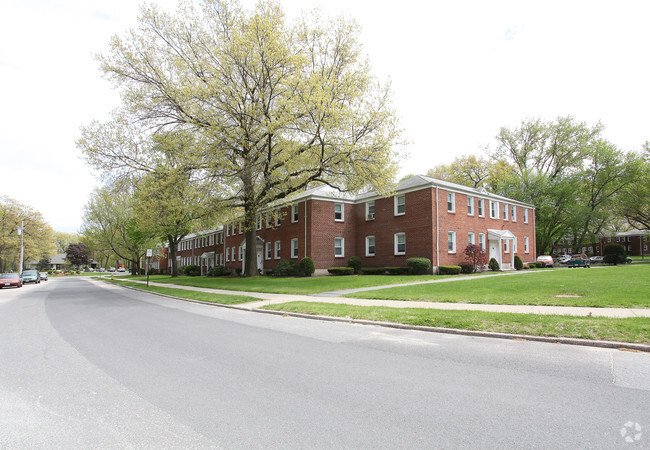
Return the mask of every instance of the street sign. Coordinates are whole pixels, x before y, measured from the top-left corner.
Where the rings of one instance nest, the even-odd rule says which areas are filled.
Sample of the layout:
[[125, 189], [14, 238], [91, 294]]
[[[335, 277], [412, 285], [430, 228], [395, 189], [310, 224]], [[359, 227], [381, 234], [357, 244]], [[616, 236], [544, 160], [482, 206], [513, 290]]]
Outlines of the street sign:
[[150, 258], [151, 257], [153, 256], [153, 250], [151, 249], [147, 249], [146, 252], [146, 257]]

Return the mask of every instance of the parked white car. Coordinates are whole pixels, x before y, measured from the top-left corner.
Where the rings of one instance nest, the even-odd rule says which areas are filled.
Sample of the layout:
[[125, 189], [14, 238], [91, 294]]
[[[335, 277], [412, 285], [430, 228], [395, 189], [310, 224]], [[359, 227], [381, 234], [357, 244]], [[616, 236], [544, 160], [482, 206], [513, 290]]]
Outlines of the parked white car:
[[564, 254], [559, 256], [558, 255], [557, 262], [561, 264], [566, 264], [570, 261], [571, 257], [572, 256]]

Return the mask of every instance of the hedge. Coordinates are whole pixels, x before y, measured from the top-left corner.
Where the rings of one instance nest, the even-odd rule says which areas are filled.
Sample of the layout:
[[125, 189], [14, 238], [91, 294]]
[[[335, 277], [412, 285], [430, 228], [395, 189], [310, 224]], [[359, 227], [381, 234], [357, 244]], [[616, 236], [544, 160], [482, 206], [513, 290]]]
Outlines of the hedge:
[[412, 273], [419, 275], [427, 273], [431, 267], [431, 262], [428, 258], [424, 258], [408, 258], [406, 261], [407, 266], [410, 268]]
[[310, 277], [315, 271], [315, 266], [313, 260], [309, 257], [305, 257], [300, 260], [299, 265], [299, 269], [302, 275], [306, 277]]
[[500, 265], [496, 259], [495, 258], [491, 258], [488, 265], [488, 268], [493, 271], [500, 271]]
[[366, 268], [362, 268], [361, 270], [362, 274], [367, 275], [383, 275], [386, 271], [386, 269], [382, 267], [381, 268], [373, 267], [368, 267]]
[[362, 261], [360, 257], [356, 256], [351, 256], [353, 257], [348, 258], [347, 262], [348, 266], [349, 267], [353, 268], [355, 274], [359, 274], [361, 272], [362, 266]]
[[461, 273], [466, 274], [470, 274], [474, 272], [474, 265], [470, 263], [463, 262], [458, 265], [461, 267]]
[[330, 274], [333, 275], [350, 275], [354, 274], [354, 268], [350, 267], [333, 267], [327, 269]]
[[523, 263], [521, 259], [518, 255], [515, 255], [514, 262], [515, 268], [518, 272], [519, 271], [523, 269]]
[[439, 266], [439, 274], [444, 275], [455, 275], [460, 273], [461, 272], [461, 268], [460, 266], [450, 265], [443, 265]]

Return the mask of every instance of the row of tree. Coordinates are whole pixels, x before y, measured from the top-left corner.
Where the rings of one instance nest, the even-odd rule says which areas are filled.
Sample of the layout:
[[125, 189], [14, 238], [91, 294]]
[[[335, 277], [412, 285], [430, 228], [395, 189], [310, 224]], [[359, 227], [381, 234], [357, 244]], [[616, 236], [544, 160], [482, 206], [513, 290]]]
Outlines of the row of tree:
[[[260, 210], [311, 186], [324, 183], [346, 192], [371, 188], [388, 193], [397, 168], [400, 133], [389, 89], [373, 77], [361, 51], [358, 25], [341, 18], [327, 20], [316, 13], [289, 24], [279, 4], [261, 1], [253, 10], [244, 10], [235, 0], [204, 0], [197, 7], [182, 3], [173, 15], [152, 6], [143, 6], [138, 28], [123, 38], [113, 37], [110, 52], [99, 58], [103, 72], [121, 91], [122, 105], [109, 122], [94, 122], [83, 128], [78, 144], [90, 166], [101, 172], [108, 186], [95, 192], [85, 211], [84, 233], [96, 251], [111, 251], [130, 261], [135, 271], [146, 248], [163, 239], [168, 242], [175, 275], [177, 242], [217, 215], [222, 223], [232, 216], [242, 216], [246, 225], [246, 260], [255, 260], [255, 222]], [[246, 276], [257, 275], [256, 266], [248, 263]]]
[[436, 166], [427, 173], [431, 176], [475, 187], [483, 187], [495, 193], [534, 204], [536, 208], [537, 253], [552, 253], [557, 246], [567, 244], [575, 248], [591, 242], [604, 231], [618, 229], [625, 226], [648, 230], [650, 226], [650, 147], [647, 143], [640, 152], [624, 152], [602, 137], [603, 125], [589, 126], [570, 117], [561, 117], [551, 122], [534, 119], [524, 121], [516, 128], [502, 128], [496, 139], [496, 146], [487, 152], [488, 157], [464, 156], [447, 165]]
[[56, 250], [54, 243], [54, 232], [42, 217], [41, 213], [8, 197], [0, 197], [0, 272], [20, 270], [21, 237], [18, 231], [22, 224], [23, 236], [23, 261], [38, 260], [42, 258], [51, 256]]

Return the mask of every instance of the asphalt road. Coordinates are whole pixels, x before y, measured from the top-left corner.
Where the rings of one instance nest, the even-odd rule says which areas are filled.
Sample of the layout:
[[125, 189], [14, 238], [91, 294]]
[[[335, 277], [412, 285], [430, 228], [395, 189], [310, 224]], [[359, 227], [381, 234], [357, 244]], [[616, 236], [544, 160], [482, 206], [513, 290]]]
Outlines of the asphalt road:
[[650, 354], [564, 345], [458, 336], [274, 316], [183, 302], [78, 278], [56, 279], [18, 289], [0, 291], [0, 447], [124, 448], [128, 447], [335, 448], [650, 448]]

